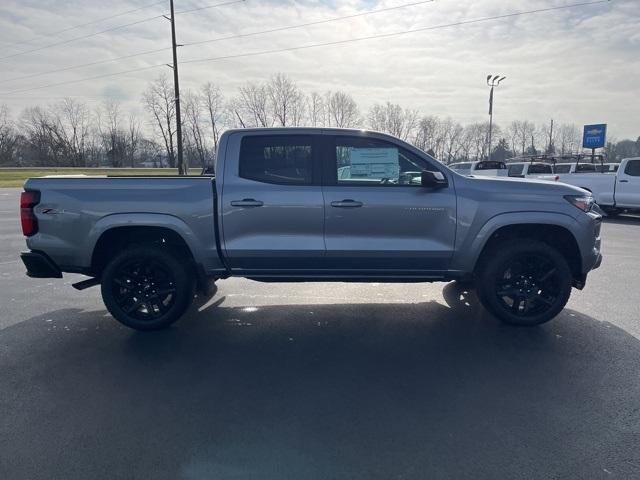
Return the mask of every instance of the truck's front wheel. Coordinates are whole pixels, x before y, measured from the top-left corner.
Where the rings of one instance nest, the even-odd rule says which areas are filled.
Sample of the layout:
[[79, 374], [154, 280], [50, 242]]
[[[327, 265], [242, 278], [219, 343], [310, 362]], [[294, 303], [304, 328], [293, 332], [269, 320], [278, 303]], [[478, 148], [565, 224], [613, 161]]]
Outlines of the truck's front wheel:
[[485, 308], [506, 323], [531, 326], [541, 324], [554, 318], [565, 306], [570, 296], [572, 285], [572, 274], [566, 259], [554, 248], [544, 242], [515, 240], [510, 244], [502, 244], [499, 248], [486, 253], [487, 258], [482, 259], [477, 278], [477, 293]]
[[101, 291], [105, 305], [114, 318], [126, 326], [139, 330], [155, 330], [167, 327], [180, 318], [192, 302], [194, 291], [194, 278], [187, 262], [179, 261], [169, 250], [159, 247], [132, 247], [115, 256], [108, 264], [102, 273]]

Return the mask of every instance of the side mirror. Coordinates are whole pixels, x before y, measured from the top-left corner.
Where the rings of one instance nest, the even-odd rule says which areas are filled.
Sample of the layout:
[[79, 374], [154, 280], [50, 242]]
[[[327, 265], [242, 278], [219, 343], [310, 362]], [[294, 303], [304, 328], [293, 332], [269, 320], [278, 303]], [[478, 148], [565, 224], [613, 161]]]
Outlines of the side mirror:
[[427, 171], [425, 170], [421, 172], [421, 186], [427, 188], [442, 188], [448, 186], [448, 182], [445, 176], [441, 172], [437, 171]]

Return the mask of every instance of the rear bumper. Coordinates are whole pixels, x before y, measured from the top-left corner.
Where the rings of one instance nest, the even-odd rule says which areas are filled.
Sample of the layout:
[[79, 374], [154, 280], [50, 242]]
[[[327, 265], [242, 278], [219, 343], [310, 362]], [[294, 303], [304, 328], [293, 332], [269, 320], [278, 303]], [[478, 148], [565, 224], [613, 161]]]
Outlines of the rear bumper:
[[27, 276], [35, 278], [62, 278], [62, 273], [59, 267], [44, 253], [36, 251], [29, 251], [27, 252], [22, 252], [20, 256], [27, 270]]

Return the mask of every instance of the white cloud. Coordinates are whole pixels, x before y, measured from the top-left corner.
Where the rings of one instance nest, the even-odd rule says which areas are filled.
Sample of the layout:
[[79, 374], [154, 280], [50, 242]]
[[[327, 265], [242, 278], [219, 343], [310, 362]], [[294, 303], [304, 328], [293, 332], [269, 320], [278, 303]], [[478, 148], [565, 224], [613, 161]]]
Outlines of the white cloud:
[[[487, 118], [487, 91], [484, 80], [488, 73], [501, 73], [508, 77], [496, 93], [496, 122], [503, 123], [523, 118], [546, 123], [551, 116], [559, 122], [585, 123], [607, 122], [610, 134], [618, 138], [640, 136], [638, 109], [640, 22], [640, 3], [636, 0], [614, 0], [607, 3], [339, 45], [202, 63], [183, 64], [180, 71], [183, 88], [192, 88], [205, 81], [217, 82], [228, 96], [246, 81], [264, 80], [279, 70], [291, 76], [306, 90], [346, 90], [356, 98], [362, 108], [388, 100], [419, 109], [422, 113], [449, 116], [466, 123]], [[470, 19], [570, 4], [576, 0], [503, 1], [499, 0], [438, 1], [322, 25], [183, 48], [179, 49], [181, 60], [222, 56], [353, 38], [451, 23]], [[0, 93], [170, 62], [168, 21], [160, 18], [135, 26], [37, 52], [0, 60], [0, 80], [167, 46], [167, 52], [12, 82], [0, 83]], [[407, 3], [411, 0], [304, 2], [248, 0], [244, 3], [177, 16], [179, 43], [183, 43], [301, 23]], [[5, 0], [0, 8], [0, 42], [9, 43], [28, 39], [37, 33], [49, 32], [148, 4], [154, 1], [125, 2]], [[69, 95], [87, 98], [88, 103], [99, 103], [106, 95], [123, 99], [129, 108], [140, 109], [139, 97], [147, 82], [159, 73], [163, 67], [131, 74], [54, 87], [0, 97], [0, 103], [7, 103], [13, 110]], [[168, 10], [161, 5], [52, 37], [42, 37], [27, 45], [2, 47], [0, 56], [158, 15]], [[215, 3], [215, 0], [176, 1], [178, 10]]]

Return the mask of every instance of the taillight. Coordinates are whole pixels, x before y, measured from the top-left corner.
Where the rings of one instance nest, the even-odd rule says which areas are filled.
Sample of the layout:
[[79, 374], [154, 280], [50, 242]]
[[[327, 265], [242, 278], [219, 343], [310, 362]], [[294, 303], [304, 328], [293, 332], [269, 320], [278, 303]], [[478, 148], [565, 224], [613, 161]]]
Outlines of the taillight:
[[40, 191], [25, 191], [21, 193], [20, 202], [21, 222], [23, 234], [26, 236], [34, 236], [38, 231], [38, 223], [34, 213], [33, 209], [40, 201]]

